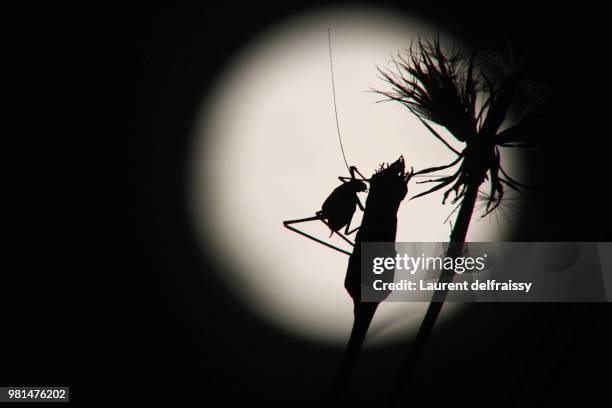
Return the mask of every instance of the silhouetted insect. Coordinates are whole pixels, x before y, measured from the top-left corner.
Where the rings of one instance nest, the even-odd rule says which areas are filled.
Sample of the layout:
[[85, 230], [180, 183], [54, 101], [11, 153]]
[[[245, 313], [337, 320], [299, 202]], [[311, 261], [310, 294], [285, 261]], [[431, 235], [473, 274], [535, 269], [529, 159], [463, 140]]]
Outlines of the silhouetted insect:
[[[326, 219], [332, 234], [339, 231], [343, 227], [345, 227], [344, 234], [349, 235], [356, 231], [359, 227], [351, 231], [350, 224], [358, 205], [363, 212], [364, 208], [358, 197], [357, 193], [367, 191], [367, 187], [365, 177], [359, 172], [355, 166], [350, 166], [351, 177], [338, 177], [343, 184], [335, 188], [328, 198], [324, 202], [322, 206], [322, 210], [317, 213], [321, 218]], [[362, 180], [356, 178], [355, 173], [361, 176]]]
[[[352, 246], [356, 245], [345, 236], [356, 232], [360, 227], [350, 230], [350, 225], [357, 206], [364, 212], [364, 207], [359, 200], [357, 193], [367, 191], [367, 186], [364, 182], [370, 182], [353, 166], [349, 166], [343, 146], [338, 117], [331, 46], [331, 33], [328, 29], [328, 40], [333, 104], [339, 144], [344, 162], [350, 173], [350, 177], [337, 177], [344, 183], [334, 189], [330, 195], [324, 202], [320, 211], [316, 212], [315, 216], [301, 219], [283, 221], [284, 226], [310, 239], [340, 252], [350, 255], [352, 253], [292, 227], [291, 224], [320, 220], [327, 225], [331, 231], [330, 237], [335, 232], [346, 242]], [[402, 157], [395, 162], [387, 172], [392, 171], [396, 168], [401, 169], [402, 175], [404, 170], [404, 161]], [[405, 182], [412, 177], [423, 177], [411, 171]], [[338, 231], [345, 226], [344, 235]], [[356, 174], [362, 178], [357, 180]]]
[[[357, 193], [367, 191], [367, 180], [358, 170], [354, 165], [349, 168], [351, 177], [337, 177], [343, 183], [335, 188], [322, 205], [321, 210], [316, 212], [315, 216], [301, 219], [283, 221], [284, 226], [306, 237], [343, 253], [350, 254], [350, 252], [343, 250], [317, 238], [309, 235], [289, 225], [318, 220], [322, 221], [330, 230], [330, 237], [335, 232], [345, 241], [353, 246], [354, 244], [346, 236], [350, 235], [357, 231], [360, 227], [350, 230], [350, 225], [357, 207], [364, 211], [364, 206], [360, 201]], [[344, 235], [339, 232], [344, 226]], [[356, 174], [362, 178], [357, 179]]]
[[[330, 237], [335, 233], [352, 246], [355, 245], [345, 235], [349, 235], [360, 229], [358, 227], [350, 231], [350, 224], [354, 215], [357, 205], [363, 212], [364, 208], [356, 193], [367, 191], [367, 185], [365, 184], [368, 180], [359, 172], [355, 166], [349, 166], [345, 154], [341, 136], [337, 110], [333, 72], [333, 66], [331, 50], [331, 34], [329, 29], [328, 34], [331, 79], [334, 109], [339, 142], [345, 164], [350, 173], [350, 177], [338, 177], [342, 184], [334, 189], [330, 195], [324, 202], [320, 211], [316, 212], [315, 216], [302, 219], [284, 221], [283, 224], [289, 229], [317, 242], [343, 253], [350, 255], [351, 253], [303, 232], [289, 225], [316, 220], [320, 220], [328, 226], [331, 232]], [[339, 232], [342, 227], [345, 227], [344, 235]], [[357, 179], [356, 174], [360, 175], [362, 179]]]

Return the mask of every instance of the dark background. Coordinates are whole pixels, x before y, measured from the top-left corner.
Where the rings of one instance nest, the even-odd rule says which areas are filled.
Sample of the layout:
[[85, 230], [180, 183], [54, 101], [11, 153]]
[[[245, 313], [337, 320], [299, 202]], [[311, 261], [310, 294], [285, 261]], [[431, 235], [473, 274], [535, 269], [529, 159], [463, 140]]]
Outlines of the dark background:
[[[1, 331], [6, 352], [0, 365], [2, 385], [70, 385], [74, 406], [137, 406], [155, 402], [173, 406], [222, 406], [219, 397], [229, 404], [261, 401], [282, 406], [318, 405], [338, 366], [342, 349], [305, 343], [262, 323], [221, 287], [209, 259], [197, 247], [186, 214], [185, 176], [191, 127], [200, 103], [226, 62], [251, 36], [280, 18], [315, 5], [296, 2], [241, 4], [195, 2], [169, 5], [69, 5], [25, 10], [20, 30], [10, 37], [19, 54], [34, 61], [23, 65], [25, 80], [16, 80], [28, 102], [18, 105], [26, 114], [15, 139], [19, 147], [8, 151], [18, 164], [7, 173], [13, 184], [8, 199], [17, 209], [6, 216], [18, 226], [6, 232], [10, 240], [1, 290], [5, 328]], [[529, 154], [530, 182], [547, 190], [527, 196], [524, 224], [518, 227], [516, 241], [609, 241], [609, 115], [605, 86], [610, 77], [605, 57], [608, 52], [606, 13], [592, 2], [563, 5], [520, 0], [509, 2], [395, 2], [395, 7], [428, 19], [472, 42], [499, 47], [509, 43], [517, 53], [528, 50], [533, 60], [531, 78], [552, 88], [547, 109], [561, 116], [559, 130], [543, 142], [542, 150]], [[609, 304], [475, 304], [433, 334], [405, 404], [527, 406], [609, 398], [603, 383], [609, 369]], [[365, 353], [352, 383], [348, 400], [368, 406], [379, 406], [409, 345], [403, 344]]]

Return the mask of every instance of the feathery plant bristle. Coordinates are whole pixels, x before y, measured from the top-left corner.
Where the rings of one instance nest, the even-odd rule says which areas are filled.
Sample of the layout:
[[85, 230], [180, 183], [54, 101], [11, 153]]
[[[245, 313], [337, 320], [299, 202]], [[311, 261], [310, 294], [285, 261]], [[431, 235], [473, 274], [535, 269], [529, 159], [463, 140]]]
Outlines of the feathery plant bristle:
[[[484, 215], [493, 214], [498, 221], [508, 207], [506, 189], [520, 191], [526, 186], [511, 177], [502, 166], [500, 147], [515, 147], [529, 144], [550, 130], [550, 118], [541, 118], [529, 112], [508, 126], [507, 119], [516, 102], [516, 95], [520, 93], [526, 75], [527, 65], [524, 60], [509, 64], [499, 62], [500, 69], [487, 71], [482, 61], [494, 57], [494, 62], [499, 63], [492, 49], [479, 52], [461, 51], [456, 47], [442, 48], [437, 34], [432, 41], [421, 39], [407, 51], [407, 55], [400, 55], [391, 62], [394, 69], [379, 69], [380, 77], [392, 88], [387, 91], [373, 91], [384, 96], [385, 100], [399, 102], [418, 118], [431, 134], [458, 156], [450, 163], [417, 171], [414, 175], [429, 174], [442, 169], [455, 169], [452, 175], [425, 180], [425, 183], [435, 183], [432, 188], [413, 197], [419, 197], [444, 189], [443, 204], [452, 195], [451, 203], [456, 205], [447, 220], [456, 212], [455, 224], [451, 223], [450, 241], [454, 244], [448, 247], [447, 256], [456, 257], [461, 255], [475, 207], [484, 210]], [[434, 299], [430, 304], [407, 358], [392, 388], [391, 403], [398, 404], [404, 388], [415, 368], [418, 356], [440, 312], [448, 290], [435, 292]], [[432, 125], [444, 127], [456, 141], [463, 144], [463, 150], [457, 151]], [[437, 282], [452, 281], [453, 272], [449, 275], [442, 273]]]
[[[460, 48], [455, 45], [443, 47], [438, 34], [431, 40], [420, 37], [404, 54], [400, 53], [391, 60], [392, 69], [377, 68], [381, 79], [391, 86], [389, 91], [372, 90], [386, 98], [382, 101], [395, 101], [403, 105], [423, 123], [431, 134], [458, 156], [450, 164], [423, 169], [413, 175], [429, 174], [439, 170], [455, 168], [453, 175], [423, 181], [420, 183], [435, 183], [434, 187], [411, 198], [416, 198], [444, 189], [443, 204], [452, 196], [451, 203], [456, 204], [465, 196], [468, 185], [480, 185], [487, 179], [489, 185], [485, 208], [485, 216], [497, 209], [503, 201], [506, 188], [519, 191], [526, 187], [506, 173], [501, 164], [500, 147], [529, 147], [540, 137], [551, 130], [552, 118], [536, 116], [533, 105], [513, 123], [505, 126], [516, 96], [524, 88], [530, 91], [534, 89], [525, 86], [526, 59], [517, 60], [510, 56], [510, 63], [489, 48], [475, 51]], [[457, 151], [432, 125], [444, 127], [456, 141], [464, 144], [463, 151]]]

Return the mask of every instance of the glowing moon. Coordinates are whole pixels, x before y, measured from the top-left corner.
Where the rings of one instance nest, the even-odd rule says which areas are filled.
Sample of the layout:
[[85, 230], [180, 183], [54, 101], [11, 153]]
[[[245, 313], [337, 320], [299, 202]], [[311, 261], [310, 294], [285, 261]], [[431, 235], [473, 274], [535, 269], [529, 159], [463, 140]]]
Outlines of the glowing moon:
[[[337, 100], [341, 130], [348, 161], [368, 177], [381, 162], [391, 162], [403, 154], [408, 165], [418, 169], [450, 162], [454, 155], [431, 136], [421, 123], [403, 107], [389, 103], [375, 104], [381, 98], [367, 90], [386, 86], [377, 76], [376, 66], [387, 66], [392, 55], [407, 48], [420, 34], [429, 35], [436, 31], [435, 27], [384, 9], [353, 8], [323, 10], [298, 16], [257, 35], [228, 64], [204, 102], [195, 127], [192, 163], [190, 171], [190, 210], [195, 230], [204, 250], [216, 256], [228, 287], [249, 309], [271, 324], [295, 335], [317, 341], [335, 343], [347, 341], [352, 321], [352, 303], [343, 286], [348, 257], [306, 239], [284, 228], [281, 221], [312, 216], [339, 182], [337, 176], [348, 175], [339, 149], [332, 99], [327, 29], [331, 28]], [[451, 226], [443, 223], [453, 207], [441, 204], [441, 193], [411, 201], [404, 200], [399, 212], [398, 241], [447, 241]], [[385, 303], [379, 308], [369, 335], [369, 343], [380, 343], [413, 333], [427, 305], [420, 303]], [[509, 222], [501, 223], [474, 220], [468, 238], [473, 241], [504, 240], [515, 214], [509, 214]], [[330, 235], [322, 225], [315, 224], [303, 227], [322, 238]], [[503, 151], [504, 166], [518, 175], [516, 163]], [[410, 182], [409, 197], [425, 188]], [[456, 307], [449, 305], [443, 311], [447, 315]], [[360, 217], [356, 213], [355, 226]]]

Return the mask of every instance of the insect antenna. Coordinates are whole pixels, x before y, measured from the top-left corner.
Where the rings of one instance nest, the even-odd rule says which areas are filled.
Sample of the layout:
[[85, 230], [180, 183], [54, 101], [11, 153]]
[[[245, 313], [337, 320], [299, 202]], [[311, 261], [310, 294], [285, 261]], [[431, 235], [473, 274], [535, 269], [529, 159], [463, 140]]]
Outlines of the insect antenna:
[[[331, 34], [331, 29], [328, 28], [328, 40], [329, 56], [330, 64], [331, 78], [333, 101], [334, 111], [337, 131], [339, 143], [343, 159], [346, 167], [350, 174], [350, 169], [343, 145], [340, 128], [339, 121], [337, 105], [334, 74], [332, 53]], [[415, 175], [412, 177], [446, 177], [443, 175], [435, 175], [430, 174], [426, 175]]]
[[336, 98], [335, 84], [334, 75], [332, 54], [331, 37], [331, 31], [328, 27], [328, 35], [329, 55], [330, 63], [331, 77], [333, 100], [335, 118], [338, 137], [339, 142], [343, 158], [347, 169], [350, 174], [350, 167], [347, 160], [344, 149], [342, 140], [341, 135], [338, 116], [338, 112]]

